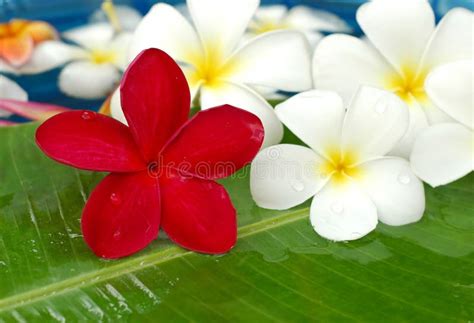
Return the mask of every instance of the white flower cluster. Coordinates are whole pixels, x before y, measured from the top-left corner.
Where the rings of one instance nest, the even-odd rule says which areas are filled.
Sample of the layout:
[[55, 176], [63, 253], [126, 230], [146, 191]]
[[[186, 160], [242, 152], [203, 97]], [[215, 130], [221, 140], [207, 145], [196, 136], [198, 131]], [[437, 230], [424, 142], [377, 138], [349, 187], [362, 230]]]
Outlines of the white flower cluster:
[[313, 196], [310, 213], [311, 222], [316, 232], [329, 239], [338, 241], [358, 239], [375, 229], [378, 220], [388, 225], [402, 225], [418, 221], [424, 213], [425, 199], [422, 180], [433, 186], [449, 183], [471, 172], [474, 164], [473, 105], [473, 42], [474, 16], [472, 12], [462, 8], [452, 9], [435, 27], [435, 17], [429, 3], [424, 0], [373, 0], [358, 8], [357, 19], [367, 38], [361, 39], [347, 35], [335, 34], [321, 40], [315, 50], [312, 67], [315, 90], [299, 94], [276, 107], [276, 113], [281, 121], [309, 147], [290, 145], [278, 145], [262, 150], [251, 165], [251, 191], [257, 205], [272, 209], [286, 209], [300, 204]]

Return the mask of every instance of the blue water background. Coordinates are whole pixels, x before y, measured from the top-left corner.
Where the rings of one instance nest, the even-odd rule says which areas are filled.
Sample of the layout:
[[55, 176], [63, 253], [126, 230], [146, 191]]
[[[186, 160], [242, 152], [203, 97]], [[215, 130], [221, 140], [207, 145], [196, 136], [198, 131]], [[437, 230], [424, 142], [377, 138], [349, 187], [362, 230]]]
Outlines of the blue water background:
[[[101, 4], [102, 0], [0, 0], [0, 23], [15, 18], [36, 19], [45, 20], [54, 25], [58, 30], [63, 31], [81, 25], [86, 24], [91, 13], [98, 9]], [[104, 100], [79, 100], [66, 96], [60, 92], [57, 86], [57, 81], [60, 68], [42, 74], [18, 76], [8, 75], [28, 92], [30, 100], [35, 101], [52, 103], [74, 108], [98, 109]], [[360, 35], [360, 30], [355, 21], [355, 13], [358, 7], [366, 1], [362, 0], [282, 0], [263, 0], [261, 4], [284, 4], [290, 7], [302, 4], [332, 12], [338, 15], [354, 28], [356, 35]], [[474, 0], [430, 0], [438, 19], [451, 8], [460, 6], [474, 10]], [[115, 0], [115, 4], [126, 4], [134, 7], [144, 14], [148, 11], [151, 6], [157, 2], [156, 0]], [[168, 1], [162, 1], [175, 5], [184, 1]], [[12, 120], [21, 120], [13, 116]]]

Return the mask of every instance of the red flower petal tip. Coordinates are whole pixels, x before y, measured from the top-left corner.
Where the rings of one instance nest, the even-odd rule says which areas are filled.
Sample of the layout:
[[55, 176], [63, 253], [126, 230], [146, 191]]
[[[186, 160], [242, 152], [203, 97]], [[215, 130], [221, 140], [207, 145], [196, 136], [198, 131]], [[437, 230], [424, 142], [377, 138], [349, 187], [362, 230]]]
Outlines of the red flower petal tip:
[[122, 105], [129, 127], [109, 117], [90, 111], [70, 111], [59, 114], [49, 119], [38, 128], [36, 135], [37, 144], [44, 153], [56, 161], [81, 169], [111, 172], [92, 192], [83, 211], [82, 226], [85, 241], [97, 256], [108, 258], [118, 258], [130, 255], [146, 247], [157, 237], [160, 227], [164, 229], [172, 241], [185, 248], [202, 253], [219, 254], [227, 252], [235, 245], [237, 237], [236, 212], [225, 189], [213, 180], [228, 176], [241, 168], [253, 159], [262, 145], [264, 134], [262, 123], [256, 116], [244, 110], [226, 105], [200, 112], [188, 121], [190, 106], [189, 89], [181, 69], [165, 52], [157, 49], [149, 49], [142, 52], [129, 67], [124, 76], [121, 86]]

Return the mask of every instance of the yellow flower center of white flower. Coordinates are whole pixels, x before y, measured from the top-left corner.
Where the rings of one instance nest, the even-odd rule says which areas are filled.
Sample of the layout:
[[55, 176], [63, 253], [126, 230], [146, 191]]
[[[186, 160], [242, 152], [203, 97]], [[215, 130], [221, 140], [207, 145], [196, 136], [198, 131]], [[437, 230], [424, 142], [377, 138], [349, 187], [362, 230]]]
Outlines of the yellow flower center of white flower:
[[90, 54], [90, 59], [93, 63], [98, 64], [115, 63], [117, 58], [117, 53], [114, 51], [110, 50], [96, 49], [97, 50], [93, 50]]
[[188, 77], [191, 84], [201, 83], [204, 85], [212, 87], [217, 87], [223, 84], [222, 82], [230, 76], [237, 69], [237, 63], [232, 60], [225, 59], [222, 51], [212, 47], [208, 47], [205, 55], [198, 54], [191, 56], [190, 63], [194, 66], [195, 70]]
[[358, 160], [356, 153], [350, 150], [348, 150], [341, 152], [337, 149], [328, 149], [327, 152], [327, 157], [319, 167], [320, 173], [324, 176], [331, 176], [331, 182], [338, 184], [342, 184], [346, 183], [349, 178], [359, 178], [361, 175], [361, 169], [357, 166]]
[[420, 102], [426, 101], [427, 97], [424, 88], [424, 84], [426, 76], [427, 76], [428, 70], [418, 71], [410, 65], [404, 65], [401, 70], [401, 75], [397, 73], [390, 75], [385, 79], [385, 88], [393, 92], [406, 102], [411, 103], [413, 99], [415, 99]]

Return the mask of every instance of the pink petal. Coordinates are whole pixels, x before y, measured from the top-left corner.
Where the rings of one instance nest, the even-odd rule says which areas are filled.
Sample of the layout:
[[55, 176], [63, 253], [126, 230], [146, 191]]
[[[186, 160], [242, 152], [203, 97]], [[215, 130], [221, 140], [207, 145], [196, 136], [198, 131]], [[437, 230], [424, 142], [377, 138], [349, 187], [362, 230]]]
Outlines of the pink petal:
[[33, 102], [28, 102], [10, 99], [0, 99], [0, 110], [4, 110], [31, 120], [36, 120], [43, 121], [59, 113], [72, 110], [65, 107], [55, 105]]
[[20, 124], [18, 123], [6, 120], [4, 120], [0, 119], [0, 127], [12, 126], [16, 125]]

